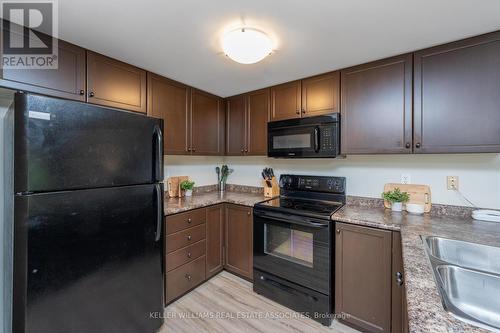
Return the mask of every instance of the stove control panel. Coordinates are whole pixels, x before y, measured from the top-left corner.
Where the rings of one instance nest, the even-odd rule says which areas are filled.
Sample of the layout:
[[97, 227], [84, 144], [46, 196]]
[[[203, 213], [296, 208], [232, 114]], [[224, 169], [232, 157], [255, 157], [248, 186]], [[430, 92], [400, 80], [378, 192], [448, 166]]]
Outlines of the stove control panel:
[[346, 181], [345, 177], [314, 176], [292, 175], [281, 175], [280, 180], [280, 187], [285, 190], [294, 191], [308, 191], [323, 192], [343, 194], [345, 193], [345, 187]]

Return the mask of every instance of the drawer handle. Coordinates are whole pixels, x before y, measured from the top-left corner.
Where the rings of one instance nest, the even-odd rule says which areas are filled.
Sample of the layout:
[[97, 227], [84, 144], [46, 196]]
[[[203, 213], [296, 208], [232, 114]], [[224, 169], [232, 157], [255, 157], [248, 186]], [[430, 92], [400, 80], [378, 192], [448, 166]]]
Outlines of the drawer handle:
[[192, 278], [190, 274], [186, 274], [185, 277], [188, 281], [191, 281], [191, 277]]
[[189, 242], [192, 238], [192, 236], [190, 235], [189, 236], [188, 234], [187, 239]]
[[189, 252], [187, 255], [188, 258], [191, 258], [192, 256], [193, 255]]
[[190, 218], [188, 218], [187, 223], [191, 223], [192, 221], [192, 219]]
[[95, 95], [95, 94], [92, 90], [89, 94], [89, 97], [94, 97]]

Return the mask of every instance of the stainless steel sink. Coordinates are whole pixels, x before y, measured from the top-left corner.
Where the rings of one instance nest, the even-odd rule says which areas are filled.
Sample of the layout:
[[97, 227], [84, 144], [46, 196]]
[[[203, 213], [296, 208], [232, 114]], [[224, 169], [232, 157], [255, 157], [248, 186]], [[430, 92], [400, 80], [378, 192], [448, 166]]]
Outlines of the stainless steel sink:
[[427, 248], [428, 254], [440, 260], [450, 264], [491, 273], [500, 274], [500, 248], [496, 247], [445, 238], [430, 236], [432, 237], [424, 237], [424, 242]]
[[473, 243], [432, 236], [428, 237], [422, 236], [423, 240], [439, 290], [445, 310], [459, 319], [477, 326], [500, 332], [500, 248]]

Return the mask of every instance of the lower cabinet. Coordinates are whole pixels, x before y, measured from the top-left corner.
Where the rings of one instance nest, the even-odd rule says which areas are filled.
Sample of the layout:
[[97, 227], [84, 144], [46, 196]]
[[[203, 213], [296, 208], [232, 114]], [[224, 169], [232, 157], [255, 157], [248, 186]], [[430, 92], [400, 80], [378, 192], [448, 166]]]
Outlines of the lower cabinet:
[[396, 232], [336, 222], [335, 292], [335, 312], [341, 316], [341, 321], [365, 332], [405, 332], [404, 315], [404, 290], [400, 234]]
[[178, 298], [224, 269], [252, 280], [253, 270], [253, 240], [252, 235], [253, 231], [252, 208], [250, 207], [231, 204], [219, 204], [216, 205], [167, 216], [165, 220], [166, 227], [165, 248], [165, 303], [167, 304]]
[[221, 271], [223, 267], [224, 244], [225, 204], [220, 204], [206, 208], [206, 277], [207, 279]]
[[225, 269], [249, 279], [253, 279], [253, 223], [252, 208], [238, 205], [226, 204], [226, 211], [225, 234]]

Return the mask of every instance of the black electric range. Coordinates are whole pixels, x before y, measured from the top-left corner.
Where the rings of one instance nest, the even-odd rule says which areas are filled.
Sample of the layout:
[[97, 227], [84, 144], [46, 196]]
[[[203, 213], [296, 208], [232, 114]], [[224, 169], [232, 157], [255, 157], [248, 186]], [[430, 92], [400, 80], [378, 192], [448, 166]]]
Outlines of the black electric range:
[[330, 325], [333, 311], [333, 292], [332, 287], [333, 275], [334, 227], [331, 221], [331, 215], [345, 204], [345, 177], [282, 175], [280, 179], [280, 196], [254, 205], [254, 291], [297, 311], [302, 312], [325, 325]]

